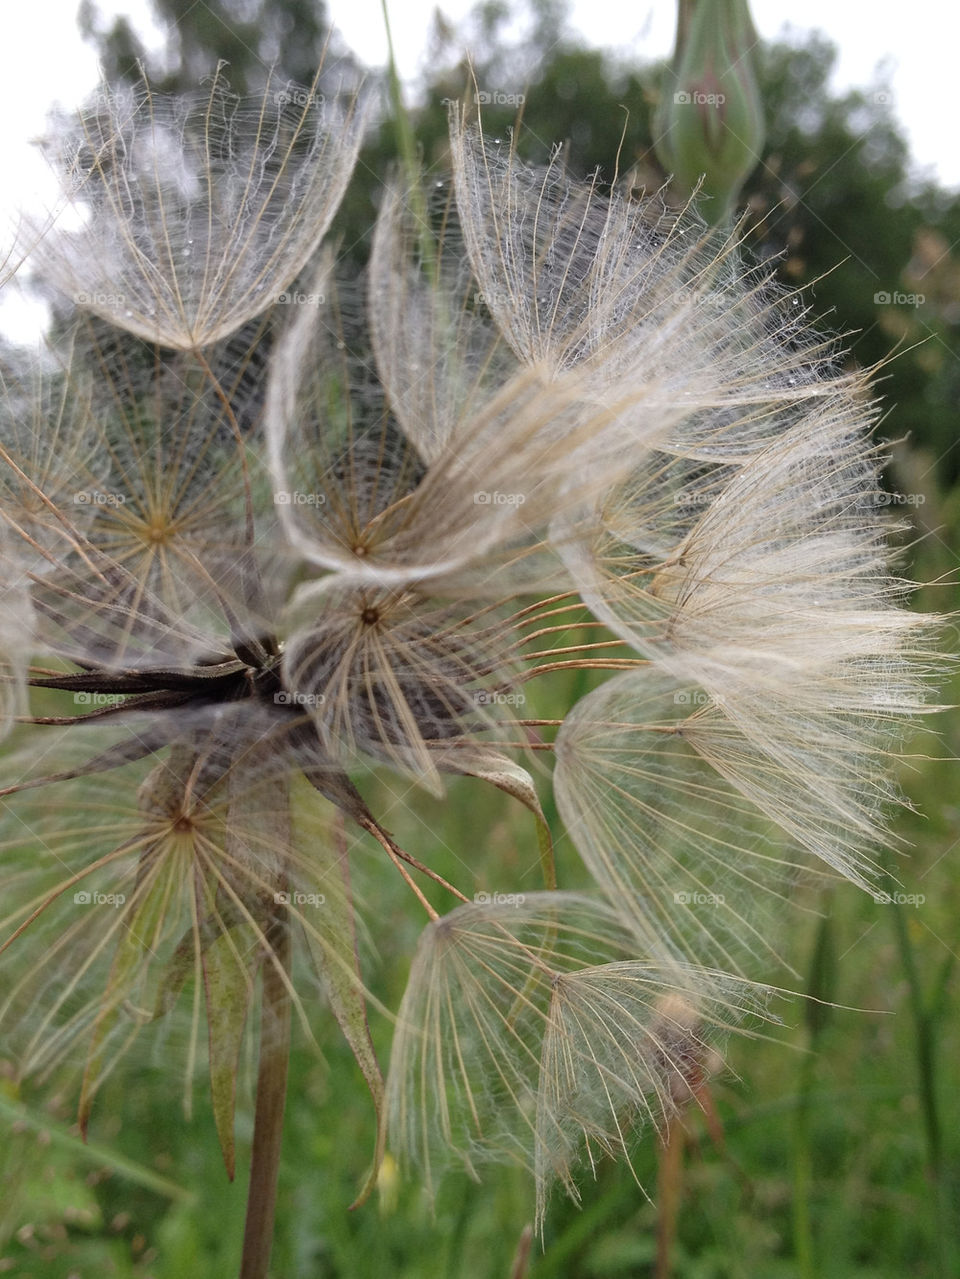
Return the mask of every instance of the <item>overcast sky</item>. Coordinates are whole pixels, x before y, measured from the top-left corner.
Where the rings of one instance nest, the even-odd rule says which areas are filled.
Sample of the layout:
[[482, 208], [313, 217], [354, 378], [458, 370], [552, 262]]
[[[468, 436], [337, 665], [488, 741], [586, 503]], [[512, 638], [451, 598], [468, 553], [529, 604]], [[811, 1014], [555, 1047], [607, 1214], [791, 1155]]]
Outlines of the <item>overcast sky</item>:
[[[957, 143], [957, 50], [960, 45], [960, 8], [940, 0], [912, 0], [909, 5], [806, 0], [801, 7], [789, 0], [752, 0], [751, 9], [762, 38], [781, 36], [788, 21], [797, 29], [821, 28], [841, 49], [834, 88], [876, 85], [878, 75], [891, 86], [894, 111], [907, 132], [916, 166], [945, 184], [960, 187], [960, 147]], [[13, 206], [50, 203], [50, 185], [46, 167], [29, 141], [43, 130], [45, 114], [54, 101], [73, 107], [98, 82], [95, 54], [80, 39], [76, 29], [77, 0], [7, 1], [4, 14], [4, 37], [0, 50], [0, 166], [0, 220], [9, 220]], [[675, 0], [573, 0], [571, 25], [590, 43], [648, 61], [668, 54], [673, 44]], [[362, 60], [372, 65], [383, 63], [386, 55], [380, 0], [327, 0], [327, 14]], [[391, 18], [402, 76], [411, 81], [424, 66], [424, 52], [437, 0], [390, 0]], [[126, 13], [148, 38], [152, 26], [149, 0], [98, 0], [102, 13]], [[472, 9], [472, 0], [443, 0], [439, 7], [454, 23]], [[0, 327], [9, 328], [5, 316], [0, 316]]]

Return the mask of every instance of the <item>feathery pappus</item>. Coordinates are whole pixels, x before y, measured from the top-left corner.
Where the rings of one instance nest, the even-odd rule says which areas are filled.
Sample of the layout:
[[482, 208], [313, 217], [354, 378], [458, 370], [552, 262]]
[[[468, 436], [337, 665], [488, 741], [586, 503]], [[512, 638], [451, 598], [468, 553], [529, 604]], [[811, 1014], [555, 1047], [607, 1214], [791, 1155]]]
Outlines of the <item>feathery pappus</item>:
[[[39, 236], [31, 259], [71, 312], [40, 358], [5, 352], [0, 370], [0, 464], [4, 758], [0, 1026], [20, 1073], [47, 1077], [81, 1060], [80, 1119], [85, 1128], [98, 1090], [136, 1038], [160, 1034], [180, 1008], [187, 1075], [204, 1059], [220, 1138], [231, 1173], [236, 1075], [248, 1022], [285, 1036], [283, 1006], [313, 1036], [308, 990], [318, 981], [371, 1088], [384, 1144], [436, 1171], [448, 1158], [519, 1157], [535, 1174], [539, 1222], [554, 1180], [576, 1197], [576, 1165], [605, 1151], [629, 1157], [632, 1128], [663, 1122], [692, 1095], [723, 1034], [765, 1017], [767, 984], [783, 972], [782, 921], [800, 882], [828, 874], [870, 889], [894, 788], [889, 763], [903, 725], [926, 707], [931, 621], [907, 610], [886, 542], [872, 401], [864, 375], [838, 372], [835, 347], [810, 329], [800, 303], [745, 263], [739, 244], [655, 196], [632, 200], [569, 177], [557, 156], [537, 168], [451, 110], [451, 180], [388, 185], [365, 270], [346, 265], [326, 237], [348, 184], [371, 108], [365, 95], [269, 89], [255, 104], [236, 100], [220, 76], [199, 102], [106, 92], [51, 143], [78, 225]], [[363, 772], [374, 767], [439, 798], [455, 776], [503, 789], [532, 811], [536, 832], [523, 868], [538, 867], [542, 888], [493, 895], [443, 877], [423, 849], [402, 849], [363, 792]], [[367, 983], [355, 941], [379, 907], [369, 883], [361, 905], [350, 878], [357, 842], [362, 831], [428, 917], [399, 1012], [386, 1082], [366, 1028]], [[575, 888], [560, 887], [539, 790], [548, 785], [585, 870]], [[554, 715], [528, 714], [543, 687]]]

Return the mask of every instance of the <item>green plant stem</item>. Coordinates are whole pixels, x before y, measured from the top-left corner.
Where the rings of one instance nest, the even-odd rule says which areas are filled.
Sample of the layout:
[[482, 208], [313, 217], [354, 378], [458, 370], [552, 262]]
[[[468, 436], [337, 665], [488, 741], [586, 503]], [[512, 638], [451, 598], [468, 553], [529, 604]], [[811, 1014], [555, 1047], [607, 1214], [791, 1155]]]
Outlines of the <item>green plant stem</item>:
[[398, 148], [407, 182], [412, 189], [418, 187], [419, 167], [417, 157], [416, 140], [409, 116], [404, 106], [400, 82], [396, 64], [387, 4], [387, 0], [381, 0], [381, 5], [388, 48], [388, 84]]
[[267, 1279], [272, 1244], [291, 1038], [291, 1003], [288, 986], [290, 967], [290, 944], [289, 925], [285, 912], [276, 921], [270, 941], [272, 953], [265, 962], [263, 970], [260, 1046], [251, 1165], [240, 1279]]
[[911, 1011], [915, 1029], [914, 1037], [918, 1082], [923, 1119], [929, 1178], [933, 1185], [932, 1205], [934, 1218], [933, 1227], [938, 1249], [938, 1273], [945, 1279], [956, 1274], [950, 1204], [943, 1173], [941, 1129], [937, 1090], [935, 1049], [932, 1011], [924, 998], [914, 951], [902, 904], [896, 900], [897, 884], [891, 879], [886, 887], [892, 899], [888, 907], [892, 911], [895, 935], [909, 991]]
[[816, 1056], [812, 1048], [804, 1057], [801, 1069], [794, 1123], [793, 1162], [793, 1239], [799, 1279], [814, 1279], [815, 1273], [810, 1205], [811, 1170], [812, 1164], [810, 1144], [810, 1120], [812, 1095], [816, 1064]]
[[807, 1031], [806, 1053], [802, 1061], [797, 1094], [793, 1138], [793, 1232], [794, 1250], [800, 1279], [814, 1279], [816, 1273], [810, 1200], [813, 1160], [810, 1129], [813, 1110], [813, 1092], [821, 1037], [828, 1023], [835, 991], [836, 969], [834, 934], [832, 923], [832, 890], [827, 889], [821, 897], [821, 918], [817, 929], [806, 986], [807, 1003], [804, 1008], [804, 1019]]

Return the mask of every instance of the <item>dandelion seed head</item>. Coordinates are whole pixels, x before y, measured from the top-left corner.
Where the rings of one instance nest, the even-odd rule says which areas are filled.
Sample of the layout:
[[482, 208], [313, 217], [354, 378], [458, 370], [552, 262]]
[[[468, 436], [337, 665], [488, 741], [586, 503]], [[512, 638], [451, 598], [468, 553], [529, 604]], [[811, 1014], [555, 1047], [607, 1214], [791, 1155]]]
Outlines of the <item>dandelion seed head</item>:
[[[128, 1047], [177, 1022], [189, 1078], [205, 1050], [219, 1135], [232, 1168], [232, 1082], [267, 974], [288, 993], [307, 1038], [313, 1030], [300, 983], [321, 987], [363, 1071], [395, 1152], [423, 1166], [430, 1186], [452, 1159], [473, 1173], [487, 1157], [518, 1159], [533, 1171], [539, 1225], [553, 1184], [577, 1198], [582, 1167], [605, 1155], [630, 1159], [641, 1128], [663, 1128], [717, 1067], [724, 1035], [766, 1015], [765, 974], [790, 962], [787, 921], [826, 878], [872, 886], [895, 791], [888, 766], [902, 723], [924, 708], [931, 628], [906, 610], [879, 514], [875, 410], [861, 376], [844, 374], [796, 301], [745, 264], [742, 247], [656, 197], [633, 201], [572, 180], [555, 156], [538, 169], [452, 114], [453, 184], [387, 188], [365, 275], [319, 247], [356, 159], [365, 107], [312, 95], [245, 106], [217, 75], [203, 103], [105, 93], [54, 145], [83, 216], [39, 249], [42, 267], [82, 312], [34, 371], [2, 369], [0, 424], [2, 716], [9, 727], [25, 683], [52, 713], [25, 717], [3, 787], [0, 1021], [25, 1074], [80, 1068], [80, 1122]], [[402, 778], [403, 800], [419, 815], [416, 785], [442, 798], [447, 777], [499, 787], [531, 812], [545, 890], [477, 892], [400, 846], [360, 791], [369, 771]], [[365, 908], [382, 912], [385, 870], [428, 916], [399, 1012], [385, 1093], [366, 1025]], [[583, 895], [558, 889], [550, 833], [530, 760], [553, 756], [556, 805], [592, 885]], [[350, 876], [373, 847], [379, 860], [358, 897]]]

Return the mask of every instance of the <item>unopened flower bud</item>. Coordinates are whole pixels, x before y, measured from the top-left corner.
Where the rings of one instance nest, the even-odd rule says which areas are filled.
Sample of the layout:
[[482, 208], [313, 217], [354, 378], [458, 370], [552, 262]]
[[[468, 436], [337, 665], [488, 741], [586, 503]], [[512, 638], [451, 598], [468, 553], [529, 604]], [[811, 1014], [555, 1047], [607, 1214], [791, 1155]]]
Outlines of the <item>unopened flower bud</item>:
[[759, 160], [764, 139], [762, 106], [754, 69], [754, 58], [758, 40], [746, 0], [680, 0], [676, 46], [671, 66], [665, 76], [657, 126], [656, 152], [685, 195], [698, 189], [710, 199], [702, 211], [709, 220], [719, 224], [731, 210], [744, 181]]

